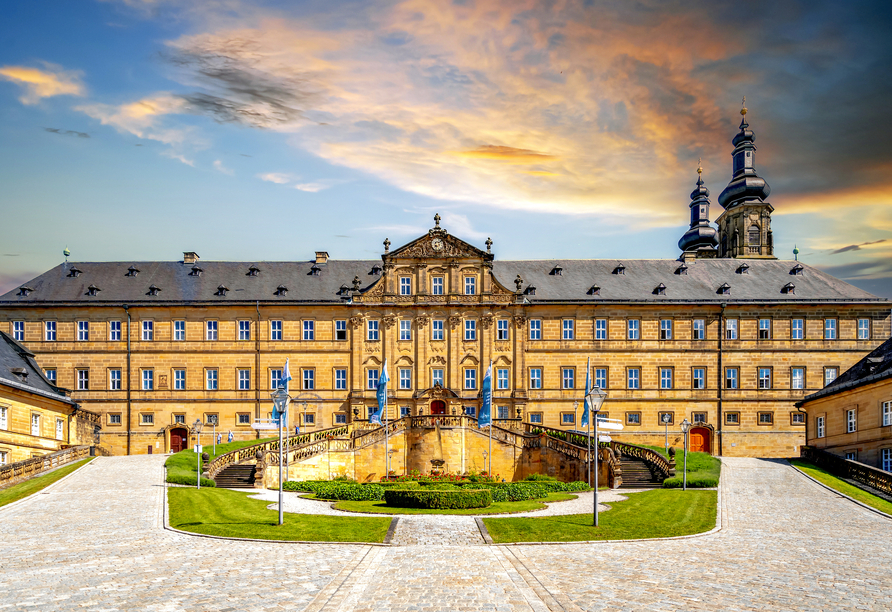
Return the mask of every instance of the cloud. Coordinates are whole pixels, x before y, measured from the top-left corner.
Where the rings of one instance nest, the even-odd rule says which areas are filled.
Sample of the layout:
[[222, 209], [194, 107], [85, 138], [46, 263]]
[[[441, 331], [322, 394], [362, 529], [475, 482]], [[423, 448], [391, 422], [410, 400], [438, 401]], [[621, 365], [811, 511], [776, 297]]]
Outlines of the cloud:
[[215, 160], [213, 163], [214, 168], [220, 172], [227, 175], [234, 176], [234, 171], [228, 168], [226, 168], [220, 160]]
[[38, 103], [41, 99], [61, 95], [68, 95], [81, 96], [85, 95], [85, 88], [81, 82], [82, 71], [65, 71], [61, 67], [43, 62], [44, 69], [20, 66], [6, 66], [0, 67], [0, 76], [21, 86], [26, 90], [19, 99], [23, 104], [30, 105]]
[[835, 250], [830, 253], [831, 255], [843, 253], [851, 251], [856, 251], [861, 250], [861, 247], [886, 242], [886, 239], [881, 239], [875, 241], [849, 245]]
[[321, 191], [330, 187], [332, 185], [320, 183], [302, 183], [294, 185], [294, 188], [302, 191], [314, 193]]
[[460, 156], [475, 158], [517, 162], [522, 163], [538, 162], [558, 159], [554, 156], [534, 151], [527, 149], [523, 149], [499, 145], [483, 145], [474, 149], [458, 152]]
[[119, 105], [102, 104], [98, 103], [75, 106], [76, 110], [98, 120], [104, 125], [110, 125], [123, 133], [130, 133], [144, 139], [152, 139], [169, 145], [185, 143], [189, 129], [178, 127], [165, 127], [162, 122], [165, 116], [184, 112], [187, 104], [180, 98], [164, 92], [135, 101]]
[[286, 184], [298, 178], [288, 173], [280, 173], [270, 172], [268, 173], [257, 174], [256, 177], [264, 181], [279, 184]]
[[164, 150], [161, 154], [166, 157], [179, 161], [184, 164], [195, 168], [195, 164], [194, 160], [188, 159], [183, 155], [173, 150]]
[[43, 129], [47, 132], [52, 133], [60, 135], [75, 136], [81, 138], [90, 138], [90, 135], [88, 133], [71, 130], [63, 130], [59, 128], [52, 128], [48, 127]]

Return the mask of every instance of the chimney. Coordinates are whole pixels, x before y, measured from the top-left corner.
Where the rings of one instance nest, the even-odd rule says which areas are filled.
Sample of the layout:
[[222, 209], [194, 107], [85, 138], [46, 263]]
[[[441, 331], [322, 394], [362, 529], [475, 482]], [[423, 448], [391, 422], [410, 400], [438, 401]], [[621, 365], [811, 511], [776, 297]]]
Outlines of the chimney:
[[329, 258], [328, 252], [322, 251], [318, 251], [314, 253], [316, 257], [315, 262], [317, 264], [326, 264]]
[[194, 252], [183, 252], [183, 263], [191, 265], [197, 263], [200, 258], [198, 254]]

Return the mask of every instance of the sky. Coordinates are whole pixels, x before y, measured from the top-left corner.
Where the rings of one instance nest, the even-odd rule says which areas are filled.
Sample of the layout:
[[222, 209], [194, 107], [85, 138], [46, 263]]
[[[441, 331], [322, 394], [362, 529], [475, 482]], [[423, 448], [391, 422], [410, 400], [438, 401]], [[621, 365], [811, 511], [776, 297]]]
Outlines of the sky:
[[0, 294], [60, 263], [67, 246], [72, 261], [175, 261], [194, 250], [205, 260], [304, 261], [323, 249], [335, 259], [377, 259], [388, 237], [395, 248], [426, 232], [439, 212], [445, 230], [479, 247], [490, 236], [497, 259], [604, 258], [620, 260], [679, 257], [677, 242], [688, 226], [690, 197], [701, 161], [714, 221], [722, 210], [716, 198], [731, 179], [731, 155], [744, 95], [756, 142], [756, 170], [770, 184], [775, 255], [789, 260], [796, 245], [801, 260], [879, 296], [892, 297], [892, 6], [888, 2], [625, 0], [606, 1], [458, 0], [353, 1], [3, 0], [0, 11]]

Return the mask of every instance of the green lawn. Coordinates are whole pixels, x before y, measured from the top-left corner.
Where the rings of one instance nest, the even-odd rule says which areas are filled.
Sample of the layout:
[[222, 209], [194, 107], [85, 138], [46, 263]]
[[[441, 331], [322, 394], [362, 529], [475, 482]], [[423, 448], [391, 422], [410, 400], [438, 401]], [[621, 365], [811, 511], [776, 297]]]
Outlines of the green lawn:
[[[335, 509], [351, 512], [366, 513], [397, 514], [434, 514], [467, 515], [478, 516], [476, 515], [527, 512], [545, 508], [545, 502], [556, 502], [574, 499], [576, 495], [560, 492], [555, 492], [540, 500], [530, 500], [511, 502], [496, 502], [485, 508], [459, 509], [434, 509], [398, 508], [387, 506], [385, 501], [340, 501], [335, 504]], [[308, 496], [311, 500], [315, 496]]]
[[61, 467], [50, 473], [34, 477], [30, 479], [0, 491], [0, 507], [24, 498], [43, 489], [64, 477], [96, 457], [89, 457]]
[[[170, 456], [165, 463], [167, 470], [167, 483], [196, 485], [197, 458], [195, 452], [190, 449], [186, 449]], [[220, 455], [238, 449], [272, 440], [275, 438], [267, 438], [258, 440], [246, 440], [224, 443], [216, 445], [216, 454], [212, 445], [205, 445], [202, 451], [208, 453], [211, 460]], [[212, 487], [216, 485], [213, 480], [201, 479], [202, 486]]]
[[816, 480], [845, 495], [887, 514], [892, 515], [892, 503], [844, 481], [823, 469], [811, 463], [797, 459], [792, 459], [791, 462], [795, 467]]
[[483, 520], [492, 538], [495, 543], [556, 541], [620, 540], [679, 536], [705, 532], [715, 527], [717, 499], [717, 491], [675, 490], [657, 489], [628, 495], [628, 501], [610, 503], [611, 509], [599, 515], [599, 528], [593, 527], [591, 514], [570, 515], [535, 518], [487, 518]]
[[200, 490], [189, 488], [169, 488], [168, 492], [169, 522], [171, 527], [194, 533], [230, 537], [275, 540], [342, 542], [383, 542], [391, 522], [391, 518], [369, 517], [342, 517], [285, 513], [284, 525], [278, 526], [278, 511], [266, 509], [270, 502], [247, 498], [252, 493], [209, 488]]

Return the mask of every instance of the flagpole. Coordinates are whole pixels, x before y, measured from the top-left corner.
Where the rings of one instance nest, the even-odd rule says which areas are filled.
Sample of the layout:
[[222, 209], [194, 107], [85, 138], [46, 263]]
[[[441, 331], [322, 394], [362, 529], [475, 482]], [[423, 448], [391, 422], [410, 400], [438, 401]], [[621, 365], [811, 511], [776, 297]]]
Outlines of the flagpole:
[[[596, 439], [595, 447], [596, 451], [594, 461], [595, 461], [594, 478], [594, 497], [593, 495], [594, 502], [594, 506], [593, 510], [594, 514], [594, 526], [598, 528], [598, 471], [597, 464], [599, 447]], [[594, 426], [594, 435], [597, 439], [597, 413], [595, 413]], [[589, 443], [591, 445], [591, 437]], [[591, 469], [591, 462], [590, 464], [590, 471]]]
[[383, 425], [385, 429], [385, 480], [389, 480], [389, 456], [388, 452], [389, 434], [387, 424], [387, 384], [385, 381], [384, 396], [384, 409], [383, 407], [384, 414]]

